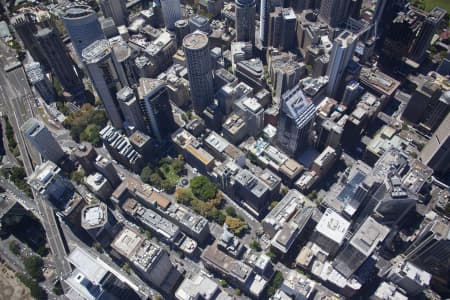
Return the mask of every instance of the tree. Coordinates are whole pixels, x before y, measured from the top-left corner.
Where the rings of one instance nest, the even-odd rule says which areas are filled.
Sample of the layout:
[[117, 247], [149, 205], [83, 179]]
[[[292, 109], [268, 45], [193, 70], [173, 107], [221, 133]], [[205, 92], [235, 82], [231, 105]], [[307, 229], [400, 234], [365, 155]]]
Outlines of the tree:
[[150, 175], [150, 181], [149, 183], [156, 187], [161, 188], [163, 183], [163, 180], [160, 175], [156, 172], [155, 172]]
[[153, 172], [151, 167], [150, 165], [146, 165], [142, 170], [140, 175], [141, 179], [144, 183], [150, 183], [150, 178]]
[[80, 184], [82, 183], [85, 176], [85, 173], [83, 169], [82, 168], [80, 169], [75, 171], [71, 173], [71, 180], [75, 181], [76, 183]]
[[229, 206], [228, 205], [225, 209], [226, 214], [232, 217], [236, 217], [236, 212], [234, 208], [235, 207]]
[[59, 281], [57, 281], [52, 290], [53, 290], [53, 293], [58, 296], [62, 295], [64, 293], [62, 287], [61, 282]]
[[80, 135], [80, 139], [88, 142], [98, 147], [99, 146], [101, 145], [101, 140], [99, 135], [99, 131], [102, 129], [99, 125], [95, 124], [89, 124], [83, 131]]
[[29, 288], [31, 296], [36, 299], [39, 300], [45, 300], [47, 299], [47, 295], [44, 289], [41, 288], [38, 283], [27, 275], [23, 273], [18, 273], [16, 276], [25, 286]]
[[38, 281], [43, 281], [44, 279], [43, 273], [42, 270], [44, 264], [42, 258], [36, 255], [35, 255], [24, 258], [23, 262], [25, 267], [25, 269], [30, 276]]
[[257, 252], [261, 251], [261, 247], [259, 242], [257, 240], [253, 240], [250, 244], [250, 248], [255, 251], [259, 251]]
[[20, 245], [17, 241], [13, 240], [9, 243], [9, 248], [10, 250], [14, 255], [19, 256], [20, 254], [20, 249], [21, 251]]
[[248, 228], [248, 224], [244, 221], [236, 217], [227, 216], [225, 220], [225, 222], [228, 226], [229, 230], [233, 232], [234, 234], [239, 235], [243, 234]]
[[193, 198], [192, 192], [188, 189], [184, 188], [178, 188], [176, 191], [175, 196], [176, 200], [180, 203], [188, 205], [190, 205]]
[[200, 199], [204, 201], [211, 199], [215, 197], [217, 193], [217, 188], [215, 184], [211, 182], [209, 178], [205, 176], [197, 176], [191, 180], [191, 189], [194, 195]]
[[124, 263], [122, 266], [122, 268], [125, 272], [129, 274], [130, 272], [130, 267], [128, 263]]
[[268, 298], [272, 297], [275, 293], [276, 291], [282, 283], [284, 279], [282, 273], [278, 271], [277, 271], [269, 284], [266, 290], [266, 297]]
[[271, 210], [277, 206], [279, 202], [277, 201], [272, 201], [270, 204], [269, 209]]
[[227, 287], [228, 286], [228, 282], [226, 280], [222, 279], [218, 282], [220, 282], [221, 287]]

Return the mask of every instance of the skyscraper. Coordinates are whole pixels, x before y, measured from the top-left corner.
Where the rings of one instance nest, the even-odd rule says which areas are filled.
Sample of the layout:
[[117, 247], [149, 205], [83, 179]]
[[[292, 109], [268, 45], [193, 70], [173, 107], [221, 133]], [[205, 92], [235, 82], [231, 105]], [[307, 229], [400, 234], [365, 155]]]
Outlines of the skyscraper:
[[26, 138], [37, 151], [42, 155], [44, 159], [49, 160], [55, 163], [59, 163], [64, 158], [65, 154], [59, 144], [47, 128], [43, 123], [34, 118], [31, 118], [22, 125], [21, 130]]
[[104, 39], [94, 42], [83, 50], [82, 54], [83, 60], [87, 68], [88, 74], [99, 97], [113, 126], [121, 129], [123, 120], [116, 97], [116, 93], [127, 84], [125, 73], [117, 61], [108, 41]]
[[254, 46], [255, 40], [255, 27], [256, 9], [256, 5], [255, 0], [236, 0], [235, 3], [236, 27], [236, 41], [241, 42], [239, 41], [246, 42], [251, 42]]
[[444, 175], [450, 171], [450, 113], [449, 113], [438, 128], [429, 141], [423, 149], [420, 155], [421, 161], [433, 169], [436, 173]]
[[162, 11], [165, 25], [166, 28], [170, 30], [175, 30], [175, 22], [181, 19], [182, 19], [182, 13], [181, 9], [180, 0], [161, 0], [160, 2], [162, 7]]
[[263, 47], [266, 47], [268, 43], [269, 23], [270, 8], [269, 4], [269, 0], [261, 0], [260, 9], [260, 40]]
[[99, 3], [105, 18], [112, 18], [116, 26], [127, 25], [128, 23], [128, 13], [126, 7], [126, 0], [101, 0]]
[[96, 14], [92, 8], [86, 5], [72, 5], [66, 8], [61, 17], [63, 23], [72, 42], [72, 44], [80, 60], [82, 59], [82, 50], [94, 42], [105, 38]]
[[168, 92], [164, 82], [156, 79], [140, 78], [138, 92], [140, 104], [145, 116], [145, 120], [152, 135], [154, 137], [160, 142], [170, 137], [175, 129], [175, 123], [173, 118], [172, 109], [169, 100]]
[[335, 97], [344, 74], [345, 70], [347, 67], [353, 56], [356, 46], [357, 39], [355, 35], [348, 31], [344, 31], [335, 39], [331, 53], [326, 75], [328, 76], [329, 80], [327, 87], [327, 95], [330, 97]]
[[52, 72], [56, 77], [61, 85], [74, 96], [82, 95], [84, 92], [84, 87], [80, 79], [74, 71], [74, 67], [70, 58], [67, 53], [64, 45], [55, 29], [47, 28], [37, 31], [36, 37], [40, 47], [52, 70]]
[[126, 127], [131, 130], [138, 130], [142, 131], [145, 129], [144, 118], [139, 104], [139, 100], [136, 97], [133, 89], [126, 85], [125, 87], [118, 91], [116, 96], [120, 106], [125, 122]]
[[270, 14], [269, 39], [269, 45], [282, 51], [287, 51], [291, 50], [294, 46], [295, 42], [295, 38], [296, 16], [292, 8], [287, 8], [277, 7], [274, 12]]
[[432, 221], [423, 227], [413, 242], [405, 252], [405, 256], [406, 260], [411, 261], [434, 275], [435, 279], [442, 278], [445, 280], [448, 278], [448, 274], [450, 257], [450, 228], [447, 222], [439, 218]]
[[336, 27], [342, 24], [347, 20], [349, 12], [349, 8], [352, 0], [322, 0], [321, 3], [319, 16], [327, 23], [332, 27]]
[[23, 43], [25, 48], [27, 49], [34, 60], [40, 62], [43, 69], [48, 71], [49, 65], [34, 35], [36, 29], [35, 25], [31, 22], [29, 14], [22, 14], [15, 17], [11, 21], [12, 25], [19, 36]]
[[423, 60], [425, 54], [430, 45], [432, 39], [438, 28], [444, 19], [447, 13], [444, 9], [438, 7], [434, 7], [431, 11], [426, 18], [418, 35], [413, 45], [410, 50], [410, 54], [409, 57], [413, 60], [419, 63]]
[[307, 146], [309, 142], [310, 129], [314, 121], [316, 109], [311, 100], [305, 96], [299, 85], [298, 85], [293, 88], [282, 95], [281, 100], [281, 106], [276, 140], [279, 147], [284, 151], [291, 156], [293, 156], [297, 154]]
[[212, 71], [208, 37], [203, 33], [197, 31], [186, 36], [183, 40], [183, 46], [186, 58], [186, 62], [191, 92], [193, 109], [197, 114], [201, 114], [206, 107], [212, 102], [214, 95]]

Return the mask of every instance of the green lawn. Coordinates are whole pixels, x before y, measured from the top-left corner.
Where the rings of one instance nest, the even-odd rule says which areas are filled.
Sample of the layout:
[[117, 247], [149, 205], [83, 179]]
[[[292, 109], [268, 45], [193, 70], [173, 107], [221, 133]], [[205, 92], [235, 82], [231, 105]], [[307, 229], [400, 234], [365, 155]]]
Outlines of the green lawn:
[[450, 12], [450, 1], [448, 0], [423, 0], [426, 10], [430, 11], [433, 8], [437, 6], [438, 6], [446, 10], [448, 11], [446, 12]]

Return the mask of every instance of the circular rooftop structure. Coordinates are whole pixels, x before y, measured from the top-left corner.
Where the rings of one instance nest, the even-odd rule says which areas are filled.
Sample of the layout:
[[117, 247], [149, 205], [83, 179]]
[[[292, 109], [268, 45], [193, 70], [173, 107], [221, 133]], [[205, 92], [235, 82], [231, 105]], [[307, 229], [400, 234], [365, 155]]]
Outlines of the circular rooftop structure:
[[249, 7], [254, 6], [256, 5], [255, 0], [236, 0], [235, 3], [237, 6], [242, 7]]
[[208, 38], [205, 33], [199, 32], [195, 32], [185, 36], [183, 40], [183, 45], [185, 48], [194, 50], [197, 49], [201, 49], [208, 46]]
[[181, 28], [184, 27], [188, 26], [188, 21], [184, 19], [179, 19], [181, 20], [177, 20], [175, 23], [175, 27]]
[[67, 18], [75, 19], [80, 18], [94, 14], [94, 12], [90, 6], [86, 5], [75, 5], [67, 8], [64, 12], [64, 17]]

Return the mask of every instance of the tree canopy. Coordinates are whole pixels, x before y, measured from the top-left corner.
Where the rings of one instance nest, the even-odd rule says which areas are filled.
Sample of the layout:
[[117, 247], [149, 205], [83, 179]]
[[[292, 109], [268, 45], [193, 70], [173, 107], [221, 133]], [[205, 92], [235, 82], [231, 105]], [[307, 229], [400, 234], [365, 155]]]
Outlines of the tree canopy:
[[211, 182], [209, 178], [205, 176], [200, 176], [193, 178], [191, 181], [191, 189], [194, 195], [200, 199], [201, 200], [206, 201], [210, 199], [213, 199], [216, 195], [218, 190], [215, 184]]

